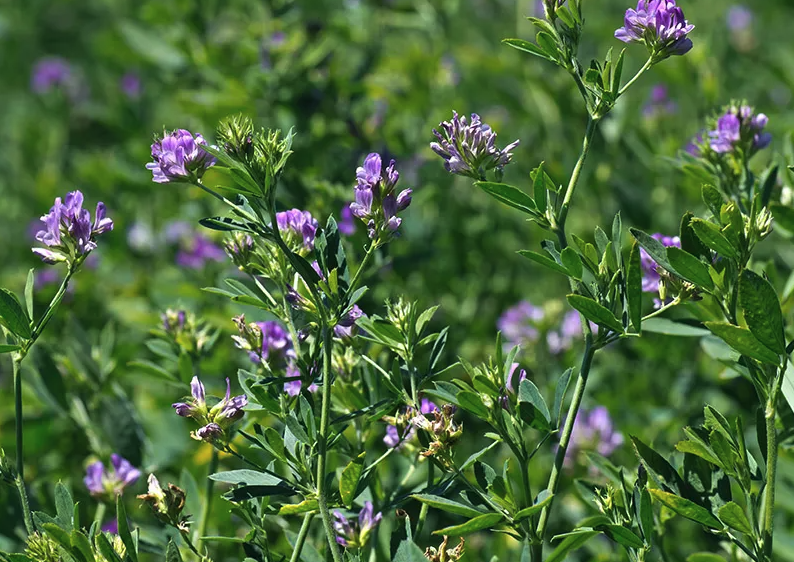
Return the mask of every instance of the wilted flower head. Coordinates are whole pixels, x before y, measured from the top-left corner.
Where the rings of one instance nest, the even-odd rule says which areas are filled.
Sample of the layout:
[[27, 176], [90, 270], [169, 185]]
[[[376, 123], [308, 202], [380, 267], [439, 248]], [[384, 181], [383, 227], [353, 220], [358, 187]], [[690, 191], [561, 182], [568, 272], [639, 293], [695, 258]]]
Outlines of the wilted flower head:
[[[658, 265], [654, 259], [642, 248], [640, 249], [641, 267], [643, 273], [642, 288], [644, 292], [658, 292], [661, 277], [657, 269]], [[666, 247], [674, 247], [681, 248], [681, 243], [680, 238], [676, 236], [672, 237], [666, 236], [656, 232], [652, 237], [660, 242]]]
[[191, 433], [191, 437], [197, 440], [211, 442], [228, 438], [228, 431], [235, 422], [244, 416], [243, 408], [249, 403], [246, 395], [231, 397], [230, 380], [226, 379], [227, 388], [225, 397], [212, 407], [207, 404], [205, 388], [197, 376], [194, 376], [191, 382], [191, 400], [187, 402], [178, 402], [171, 405], [179, 416], [191, 418], [198, 422], [201, 428]]
[[752, 107], [745, 105], [733, 105], [728, 107], [723, 115], [718, 118], [716, 125], [716, 129], [708, 133], [710, 149], [719, 154], [730, 153], [737, 149], [742, 149], [750, 153], [767, 147], [771, 141], [771, 134], [762, 132], [768, 122], [768, 117], [764, 114], [755, 114]]
[[383, 171], [381, 155], [371, 152], [365, 159], [363, 165], [356, 170], [357, 183], [355, 187], [355, 201], [348, 206], [353, 215], [364, 221], [367, 226], [369, 238], [374, 239], [384, 239], [396, 233], [403, 219], [397, 217], [397, 213], [405, 209], [410, 205], [412, 197], [412, 189], [406, 189], [395, 195], [395, 188], [400, 174], [396, 171], [394, 159]]
[[525, 344], [536, 341], [539, 336], [537, 325], [544, 317], [544, 311], [527, 301], [522, 301], [508, 309], [501, 315], [497, 323], [497, 328], [501, 331], [504, 336], [506, 341], [515, 344]]
[[612, 454], [616, 448], [623, 444], [624, 440], [623, 435], [615, 430], [606, 407], [599, 406], [589, 411], [580, 410], [576, 417], [570, 443], [565, 458], [565, 464], [570, 467], [578, 452], [584, 450], [594, 450], [601, 455], [606, 457]]
[[439, 141], [430, 143], [431, 149], [443, 158], [445, 169], [451, 173], [470, 177], [476, 180], [485, 179], [485, 172], [496, 169], [499, 175], [505, 166], [512, 160], [512, 151], [519, 143], [519, 139], [500, 150], [495, 144], [497, 135], [488, 125], [482, 122], [480, 116], [472, 113], [470, 124], [465, 116], [461, 117], [454, 110], [452, 120], [443, 122], [439, 125], [440, 131], [434, 128], [433, 133]]
[[149, 505], [157, 519], [164, 523], [175, 527], [182, 532], [189, 532], [189, 522], [187, 518], [182, 516], [182, 512], [184, 508], [186, 499], [186, 495], [183, 490], [172, 484], [168, 484], [167, 489], [163, 490], [158, 480], [154, 474], [150, 474], [148, 481], [148, 493], [140, 495], [137, 498]]
[[372, 502], [367, 501], [360, 512], [356, 523], [352, 523], [339, 511], [333, 512], [334, 520], [333, 525], [336, 535], [336, 540], [339, 545], [348, 548], [360, 548], [366, 545], [370, 533], [375, 529], [382, 519], [382, 513], [375, 514]]
[[141, 475], [140, 471], [131, 465], [129, 461], [114, 453], [111, 457], [111, 468], [106, 469], [102, 461], [97, 461], [87, 466], [84, 484], [92, 496], [100, 498], [110, 502], [115, 501], [115, 496], [122, 494], [125, 488], [135, 483]]
[[56, 198], [53, 206], [48, 214], [40, 217], [46, 228], [36, 233], [36, 240], [45, 244], [48, 248], [33, 248], [33, 252], [38, 255], [47, 263], [70, 262], [83, 257], [97, 247], [96, 240], [97, 236], [113, 229], [113, 221], [107, 217], [105, 205], [101, 201], [97, 204], [93, 223], [89, 211], [83, 208], [83, 194], [79, 191], [74, 191], [67, 194], [63, 201], [60, 197]]
[[[415, 438], [416, 434], [414, 419], [417, 416], [415, 408], [408, 406], [394, 416], [390, 416], [384, 417], [384, 421], [390, 422], [386, 429], [386, 434], [383, 439], [384, 444], [391, 448], [396, 448], [400, 449]], [[421, 415], [430, 414], [440, 409], [433, 402], [426, 398], [422, 398], [420, 402], [419, 413]]]
[[425, 550], [424, 555], [430, 562], [457, 562], [462, 556], [464, 552], [464, 547], [465, 541], [461, 536], [459, 544], [453, 548], [449, 548], [448, 545], [449, 537], [445, 535], [437, 550], [435, 547], [429, 547]]
[[206, 170], [215, 164], [216, 159], [200, 146], [207, 144], [201, 134], [194, 135], [185, 129], [178, 129], [169, 134], [165, 132], [162, 139], [156, 141], [152, 144], [151, 151], [154, 162], [146, 164], [146, 168], [153, 172], [153, 182], [164, 183], [182, 181], [194, 182], [201, 178]]
[[424, 457], [433, 457], [446, 466], [452, 466], [453, 460], [453, 448], [462, 435], [462, 425], [457, 424], [454, 419], [454, 415], [457, 409], [454, 405], [446, 404], [439, 409], [435, 409], [432, 413], [432, 419], [428, 419], [425, 415], [420, 413], [415, 415], [411, 422], [417, 427], [426, 431], [430, 439], [430, 443], [427, 449], [420, 454]]
[[47, 92], [58, 86], [68, 86], [69, 82], [72, 77], [72, 69], [70, 64], [65, 60], [59, 57], [46, 57], [38, 61], [33, 70], [31, 78], [31, 89], [36, 93], [42, 94]]
[[314, 249], [315, 236], [319, 225], [318, 221], [307, 211], [303, 211], [298, 209], [292, 209], [287, 211], [276, 213], [277, 226], [289, 248], [302, 255], [305, 255]]
[[615, 37], [626, 43], [636, 42], [645, 44], [649, 51], [657, 62], [673, 55], [684, 55], [693, 47], [692, 41], [686, 36], [695, 28], [686, 20], [681, 8], [677, 6], [675, 0], [639, 0], [637, 9], [628, 9], [625, 14], [624, 26], [615, 31]]

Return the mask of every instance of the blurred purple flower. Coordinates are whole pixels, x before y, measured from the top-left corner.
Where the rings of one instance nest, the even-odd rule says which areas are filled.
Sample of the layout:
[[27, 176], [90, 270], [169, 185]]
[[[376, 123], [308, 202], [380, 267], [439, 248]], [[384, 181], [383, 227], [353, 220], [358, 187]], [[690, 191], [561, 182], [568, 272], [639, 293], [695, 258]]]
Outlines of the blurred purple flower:
[[146, 164], [146, 168], [153, 172], [153, 181], [157, 183], [166, 183], [174, 181], [197, 181], [207, 169], [215, 164], [216, 159], [200, 147], [207, 144], [201, 134], [194, 135], [185, 129], [178, 129], [169, 134], [164, 134], [163, 138], [154, 142], [151, 147], [151, 152], [154, 162]]
[[644, 107], [643, 112], [646, 117], [650, 117], [661, 114], [671, 114], [677, 112], [677, 104], [669, 98], [668, 89], [666, 85], [658, 84], [652, 88], [650, 98]]
[[[575, 339], [582, 337], [581, 315], [575, 310], [570, 310], [564, 314], [559, 330], [552, 330], [547, 333], [547, 344], [551, 353], [558, 354], [571, 348]], [[598, 327], [594, 324], [590, 323], [591, 328], [595, 333]]]
[[527, 301], [522, 301], [508, 309], [502, 314], [497, 323], [497, 328], [501, 331], [505, 338], [510, 344], [523, 345], [536, 341], [539, 335], [537, 324], [545, 317], [542, 309], [536, 307]]
[[644, 43], [650, 52], [659, 60], [674, 55], [684, 55], [693, 47], [692, 41], [686, 36], [695, 28], [686, 20], [681, 8], [677, 6], [675, 0], [639, 0], [636, 10], [628, 9], [625, 14], [624, 26], [615, 31], [615, 37], [626, 43]]
[[33, 68], [31, 79], [31, 89], [36, 93], [42, 94], [51, 91], [54, 87], [63, 86], [68, 86], [73, 73], [71, 65], [65, 60], [59, 57], [46, 57], [39, 60]]
[[356, 230], [356, 225], [353, 214], [348, 204], [342, 207], [340, 214], [340, 219], [337, 225], [340, 233], [347, 236], [353, 235]]
[[[294, 356], [293, 344], [287, 331], [278, 321], [265, 321], [256, 323], [262, 331], [262, 345], [261, 358], [270, 363], [279, 364]], [[250, 354], [251, 360], [257, 363], [261, 360], [258, 354], [251, 352]]]
[[103, 532], [118, 535], [118, 522], [115, 518], [110, 520], [101, 526], [100, 530]]
[[33, 248], [33, 252], [38, 255], [47, 263], [54, 263], [68, 261], [87, 254], [97, 247], [95, 240], [97, 236], [113, 229], [113, 221], [107, 217], [105, 205], [101, 201], [97, 204], [93, 223], [89, 211], [83, 208], [83, 194], [79, 191], [74, 191], [67, 194], [62, 203], [61, 197], [56, 198], [53, 206], [48, 214], [40, 217], [46, 228], [36, 233], [36, 240], [45, 244], [48, 248]]
[[623, 435], [615, 430], [607, 409], [601, 405], [589, 411], [580, 410], [575, 420], [570, 443], [565, 458], [565, 465], [569, 467], [573, 465], [574, 460], [581, 450], [594, 450], [602, 456], [607, 457], [613, 453], [624, 441]]
[[130, 227], [127, 232], [127, 243], [132, 250], [140, 252], [149, 252], [154, 250], [158, 244], [153, 230], [149, 224], [141, 221], [135, 221]]
[[113, 500], [115, 496], [122, 494], [125, 488], [135, 483], [141, 475], [140, 471], [131, 465], [129, 461], [114, 453], [111, 457], [111, 468], [107, 470], [101, 461], [97, 461], [89, 465], [86, 470], [86, 475], [83, 480], [86, 487], [92, 496], [105, 498], [109, 501]]
[[357, 524], [353, 524], [339, 511], [334, 511], [333, 515], [334, 519], [333, 526], [336, 533], [336, 540], [339, 545], [348, 548], [361, 548], [366, 544], [369, 534], [375, 529], [382, 519], [382, 513], [374, 514], [373, 504], [367, 500], [359, 514]]
[[511, 151], [519, 144], [518, 139], [500, 150], [495, 144], [497, 135], [477, 114], [471, 114], [471, 123], [468, 123], [465, 116], [461, 117], [453, 110], [453, 117], [451, 121], [442, 122], [437, 129], [432, 130], [438, 141], [430, 144], [431, 149], [444, 159], [444, 168], [451, 173], [465, 176], [478, 180], [483, 179], [485, 172], [494, 169], [500, 171], [513, 160]]
[[725, 113], [718, 120], [716, 129], [708, 133], [710, 146], [713, 151], [720, 154], [732, 152], [739, 145], [749, 145], [749, 149], [754, 151], [762, 149], [768, 146], [772, 139], [771, 134], [763, 132], [768, 122], [768, 117], [763, 113], [755, 114], [753, 108], [749, 106], [730, 106]]
[[[648, 253], [642, 248], [640, 248], [641, 269], [643, 273], [642, 288], [643, 292], [659, 292], [659, 283], [661, 278], [657, 270], [658, 265]], [[681, 248], [681, 242], [678, 236], [673, 237], [665, 236], [659, 233], [656, 233], [651, 236], [660, 242], [666, 247], [674, 247]]]
[[119, 84], [122, 91], [129, 99], [137, 99], [142, 94], [142, 85], [140, 77], [136, 72], [126, 72], [121, 78]]
[[753, 12], [746, 5], [733, 5], [728, 10], [726, 18], [726, 23], [729, 30], [733, 32], [740, 32], [748, 30], [752, 25], [754, 17]]
[[226, 255], [223, 249], [202, 235], [198, 234], [191, 240], [187, 240], [183, 246], [177, 253], [175, 261], [181, 267], [192, 269], [202, 269], [209, 261], [221, 262], [225, 261]]
[[701, 145], [704, 140], [704, 133], [705, 132], [701, 131], [687, 144], [684, 150], [690, 155], [694, 157], [700, 157], [702, 153]]

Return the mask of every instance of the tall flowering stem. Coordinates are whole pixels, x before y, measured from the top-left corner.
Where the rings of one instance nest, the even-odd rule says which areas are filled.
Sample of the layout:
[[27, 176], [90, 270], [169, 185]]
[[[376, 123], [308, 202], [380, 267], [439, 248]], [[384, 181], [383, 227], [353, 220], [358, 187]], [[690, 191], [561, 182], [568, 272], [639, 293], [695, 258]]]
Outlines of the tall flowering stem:
[[777, 403], [786, 367], [779, 368], [770, 391], [765, 410], [766, 445], [767, 449], [766, 453], [767, 461], [766, 480], [763, 495], [763, 518], [760, 522], [760, 529], [764, 560], [772, 561], [773, 538], [774, 532], [774, 514], [776, 486], [776, 479], [778, 452], [778, 438], [775, 424], [777, 413]]
[[25, 526], [29, 535], [35, 532], [30, 508], [24, 481], [23, 438], [23, 427], [22, 418], [23, 406], [22, 401], [21, 370], [22, 354], [15, 354], [13, 358], [13, 377], [15, 401], [16, 475], [15, 481], [21, 501]]

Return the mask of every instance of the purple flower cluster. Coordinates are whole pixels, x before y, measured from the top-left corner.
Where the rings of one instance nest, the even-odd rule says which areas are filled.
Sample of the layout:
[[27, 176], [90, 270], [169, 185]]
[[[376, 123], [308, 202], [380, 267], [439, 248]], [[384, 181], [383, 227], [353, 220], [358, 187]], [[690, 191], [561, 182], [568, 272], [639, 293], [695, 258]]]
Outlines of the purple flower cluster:
[[205, 389], [199, 378], [194, 376], [191, 382], [191, 390], [192, 400], [188, 402], [178, 402], [171, 405], [179, 416], [191, 418], [198, 422], [203, 427], [190, 434], [194, 439], [203, 441], [212, 442], [225, 437], [232, 424], [244, 416], [243, 408], [249, 403], [246, 395], [231, 397], [230, 380], [226, 379], [227, 387], [225, 397], [210, 409], [207, 403]]
[[741, 5], [732, 5], [729, 9], [726, 16], [726, 22], [729, 30], [735, 33], [743, 32], [749, 29], [752, 25], [754, 17], [753, 13], [747, 6]]
[[405, 189], [395, 196], [395, 189], [400, 174], [396, 171], [394, 159], [383, 171], [381, 155], [371, 152], [365, 159], [363, 165], [356, 170], [357, 183], [355, 187], [355, 200], [348, 206], [353, 215], [366, 223], [370, 240], [380, 239], [383, 234], [387, 236], [396, 233], [403, 219], [397, 217], [397, 213], [404, 210], [410, 205], [412, 197], [412, 189]]
[[226, 255], [223, 249], [202, 235], [197, 234], [192, 238], [183, 239], [182, 245], [175, 258], [176, 264], [182, 267], [193, 269], [202, 269], [209, 261], [220, 262], [225, 261]]
[[615, 31], [615, 37], [626, 43], [644, 43], [657, 61], [673, 55], [684, 55], [694, 46], [688, 35], [695, 27], [686, 20], [681, 8], [677, 6], [675, 0], [639, 0], [636, 10], [628, 9], [625, 14], [624, 26]]
[[357, 319], [367, 315], [355, 304], [348, 312], [344, 318], [340, 319], [338, 323], [334, 328], [334, 334], [341, 339], [348, 339], [352, 338], [355, 332]]
[[216, 159], [203, 149], [201, 145], [206, 145], [205, 139], [199, 134], [195, 135], [184, 129], [179, 129], [169, 134], [164, 134], [163, 138], [152, 143], [151, 152], [154, 162], [146, 164], [146, 168], [153, 172], [153, 182], [164, 183], [182, 181], [197, 181], [207, 169], [215, 164]]
[[624, 441], [623, 435], [614, 429], [612, 421], [606, 408], [601, 405], [589, 411], [580, 410], [575, 420], [570, 443], [565, 458], [565, 466], [572, 466], [576, 457], [580, 451], [590, 449], [605, 457], [611, 455]]
[[771, 134], [763, 132], [768, 122], [768, 118], [764, 113], [755, 114], [753, 108], [746, 105], [730, 107], [717, 121], [717, 128], [708, 133], [709, 145], [714, 152], [721, 154], [730, 153], [738, 147], [747, 147], [753, 152], [767, 147], [772, 139]]
[[647, 117], [651, 117], [655, 116], [675, 113], [677, 110], [677, 105], [674, 101], [670, 99], [667, 86], [659, 84], [653, 87], [651, 91], [651, 95], [643, 110], [643, 114]]
[[31, 89], [36, 93], [41, 94], [46, 93], [58, 86], [68, 86], [69, 82], [72, 77], [72, 69], [70, 64], [65, 60], [59, 57], [47, 57], [38, 61], [33, 70], [31, 78]]
[[[641, 267], [643, 273], [642, 288], [643, 292], [658, 292], [661, 278], [657, 270], [658, 265], [654, 259], [642, 248], [640, 249]], [[665, 236], [659, 233], [656, 233], [651, 236], [660, 242], [666, 247], [674, 247], [681, 248], [681, 243], [680, 238], [676, 236], [674, 237]]]
[[444, 167], [449, 172], [479, 180], [485, 179], [485, 172], [494, 169], [500, 172], [512, 159], [512, 151], [519, 143], [519, 139], [500, 150], [495, 144], [497, 135], [488, 124], [483, 123], [479, 115], [471, 113], [471, 123], [467, 122], [466, 116], [460, 117], [457, 112], [453, 111], [453, 117], [451, 121], [442, 122], [438, 127], [442, 130], [434, 129], [433, 133], [439, 141], [430, 143], [431, 149], [444, 159]]
[[334, 511], [333, 515], [334, 517], [333, 527], [336, 534], [336, 542], [340, 545], [347, 548], [360, 548], [365, 545], [370, 534], [382, 520], [382, 513], [375, 514], [373, 505], [370, 501], [366, 501], [363, 508], [359, 513], [357, 523], [352, 523], [339, 511]]
[[300, 253], [304, 254], [310, 252], [314, 247], [316, 232], [319, 226], [318, 222], [308, 211], [304, 211], [297, 209], [292, 209], [287, 211], [277, 213], [276, 218], [277, 226], [288, 245]]
[[265, 321], [256, 323], [262, 331], [262, 343], [261, 354], [250, 353], [251, 360], [257, 363], [263, 360], [273, 364], [280, 364], [286, 362], [289, 358], [294, 357], [293, 343], [287, 330], [277, 321]]
[[135, 483], [142, 473], [128, 461], [114, 452], [111, 456], [111, 469], [106, 469], [102, 461], [96, 461], [87, 467], [84, 483], [90, 494], [95, 497], [101, 498], [110, 502], [115, 501], [115, 496], [121, 495], [126, 488]]
[[[582, 331], [581, 317], [578, 311], [574, 310], [569, 310], [563, 317], [562, 321], [558, 330], [550, 330], [546, 336], [547, 345], [552, 354], [559, 354], [571, 348], [575, 339], [581, 337]], [[597, 326], [591, 323], [591, 328], [596, 332]]]
[[48, 248], [33, 248], [33, 252], [41, 257], [44, 262], [49, 263], [68, 262], [87, 254], [97, 247], [95, 240], [97, 236], [113, 229], [113, 221], [106, 217], [106, 207], [101, 201], [97, 204], [93, 223], [89, 211], [83, 208], [83, 194], [78, 190], [67, 194], [63, 201], [58, 197], [47, 215], [42, 216], [41, 220], [46, 228], [37, 232], [35, 239], [45, 244]]
[[[390, 448], [401, 448], [416, 436], [416, 430], [415, 426], [411, 420], [414, 418], [414, 409], [411, 407], [407, 407], [399, 419], [408, 421], [405, 423], [401, 423], [402, 430], [395, 425], [388, 425], [386, 429], [386, 434], [383, 440], [384, 444]], [[420, 402], [420, 414], [430, 414], [439, 409], [433, 402], [426, 398], [422, 398]]]
[[345, 204], [340, 211], [340, 218], [337, 226], [340, 233], [347, 236], [353, 235], [356, 230], [356, 225], [353, 213], [349, 206]]
[[497, 328], [501, 331], [504, 336], [506, 341], [513, 344], [524, 345], [535, 341], [539, 338], [538, 323], [544, 319], [544, 311], [527, 301], [522, 301], [508, 309], [502, 314], [497, 323]]
[[[301, 380], [292, 380], [284, 383], [283, 389], [288, 395], [293, 397], [300, 394], [303, 385]], [[288, 365], [286, 371], [286, 377], [290, 378], [302, 376], [301, 375], [300, 371], [293, 362]], [[314, 383], [309, 385], [307, 391], [314, 394], [320, 388]]]

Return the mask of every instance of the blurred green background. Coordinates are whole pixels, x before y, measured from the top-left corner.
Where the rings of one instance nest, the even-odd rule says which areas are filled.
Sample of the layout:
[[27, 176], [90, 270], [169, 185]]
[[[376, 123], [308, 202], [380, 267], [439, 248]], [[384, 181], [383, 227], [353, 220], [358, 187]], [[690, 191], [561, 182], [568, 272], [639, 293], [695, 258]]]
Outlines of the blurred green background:
[[[306, 207], [322, 222], [351, 200], [356, 167], [372, 150], [396, 159], [403, 186], [414, 188], [414, 202], [405, 214], [402, 235], [383, 254], [362, 309], [378, 313], [384, 299], [403, 294], [427, 306], [441, 304], [435, 323], [451, 326], [448, 354], [477, 362], [492, 351], [498, 316], [522, 298], [546, 309], [545, 328], [555, 330], [566, 310], [563, 282], [514, 253], [521, 248], [536, 249], [545, 234], [461, 179], [448, 175], [428, 146], [434, 127], [453, 112], [478, 113], [498, 132], [502, 145], [521, 139], [504, 181], [523, 186], [541, 160], [554, 181], [565, 182], [578, 153], [586, 117], [575, 86], [561, 70], [499, 44], [504, 37], [531, 38], [531, 25], [523, 17], [537, 12], [535, 1], [481, 0], [308, 0], [304, 1], [202, 0], [26, 0], [0, 6], [0, 188], [4, 220], [0, 221], [0, 285], [21, 293], [29, 267], [37, 268], [37, 306], [45, 306], [60, 279], [30, 253], [37, 218], [48, 211], [54, 197], [81, 188], [89, 206], [104, 200], [116, 229], [101, 239], [95, 261], [80, 274], [59, 315], [25, 373], [27, 463], [35, 501], [46, 506], [58, 478], [69, 484], [90, 514], [94, 505], [82, 486], [83, 467], [94, 457], [122, 449], [139, 466], [179, 479], [181, 467], [202, 475], [210, 452], [190, 441], [187, 427], [167, 406], [184, 392], [129, 366], [129, 361], [155, 358], [144, 342], [167, 306], [191, 309], [222, 331], [215, 355], [204, 365], [208, 383], [215, 387], [246, 361], [231, 345], [232, 316], [246, 310], [200, 290], [234, 273], [230, 262], [210, 260], [197, 268], [178, 265], [179, 252], [196, 255], [197, 219], [221, 212], [210, 198], [186, 186], [154, 184], [145, 166], [153, 133], [182, 126], [211, 138], [217, 120], [235, 112], [247, 113], [261, 126], [297, 130], [294, 152], [280, 189], [281, 208]], [[586, 239], [620, 210], [624, 225], [673, 234], [683, 211], [702, 212], [698, 184], [677, 170], [676, 155], [702, 127], [703, 119], [733, 99], [745, 99], [768, 116], [774, 144], [754, 161], [760, 170], [770, 158], [792, 163], [789, 133], [793, 125], [794, 43], [790, 39], [794, 6], [787, 0], [754, 1], [743, 14], [736, 4], [682, 0], [696, 47], [686, 56], [669, 59], [644, 76], [603, 124], [584, 172], [568, 228]], [[640, 340], [620, 343], [597, 358], [585, 406], [606, 405], [618, 429], [671, 451], [685, 425], [697, 422], [706, 401], [753, 426], [752, 388], [702, 351], [700, 341], [650, 334]], [[623, 46], [613, 36], [628, 5], [616, 0], [586, 0], [583, 61]], [[783, 454], [779, 559], [794, 558], [794, 492], [794, 455]], [[576, 359], [576, 350], [552, 355], [542, 339], [523, 353], [522, 363], [546, 387]], [[516, 559], [516, 543], [495, 534], [471, 538], [467, 560]], [[0, 360], [0, 446], [13, 451], [10, 361]], [[670, 550], [682, 560], [691, 552], [716, 548], [716, 541], [677, 520]], [[0, 489], [0, 549], [13, 548], [19, 515], [11, 488]], [[780, 267], [782, 284], [794, 264], [790, 241], [774, 234], [759, 252]], [[554, 530], [565, 529], [594, 508], [572, 495], [560, 507]], [[617, 560], [609, 544], [594, 542], [576, 560]], [[217, 501], [218, 532], [234, 532], [227, 507]], [[643, 64], [643, 48], [628, 49], [626, 75]], [[360, 226], [348, 245], [360, 259], [367, 234]], [[537, 463], [537, 482], [545, 480], [552, 453], [547, 450]], [[637, 467], [629, 446], [622, 446], [611, 459]], [[62, 80], [43, 80], [41, 63], [60, 68]], [[234, 547], [218, 549], [218, 560], [237, 560]], [[155, 526], [137, 506], [131, 517], [142, 525]], [[430, 529], [443, 525], [440, 515], [431, 511]], [[466, 434], [481, 431], [474, 420], [466, 420]]]

